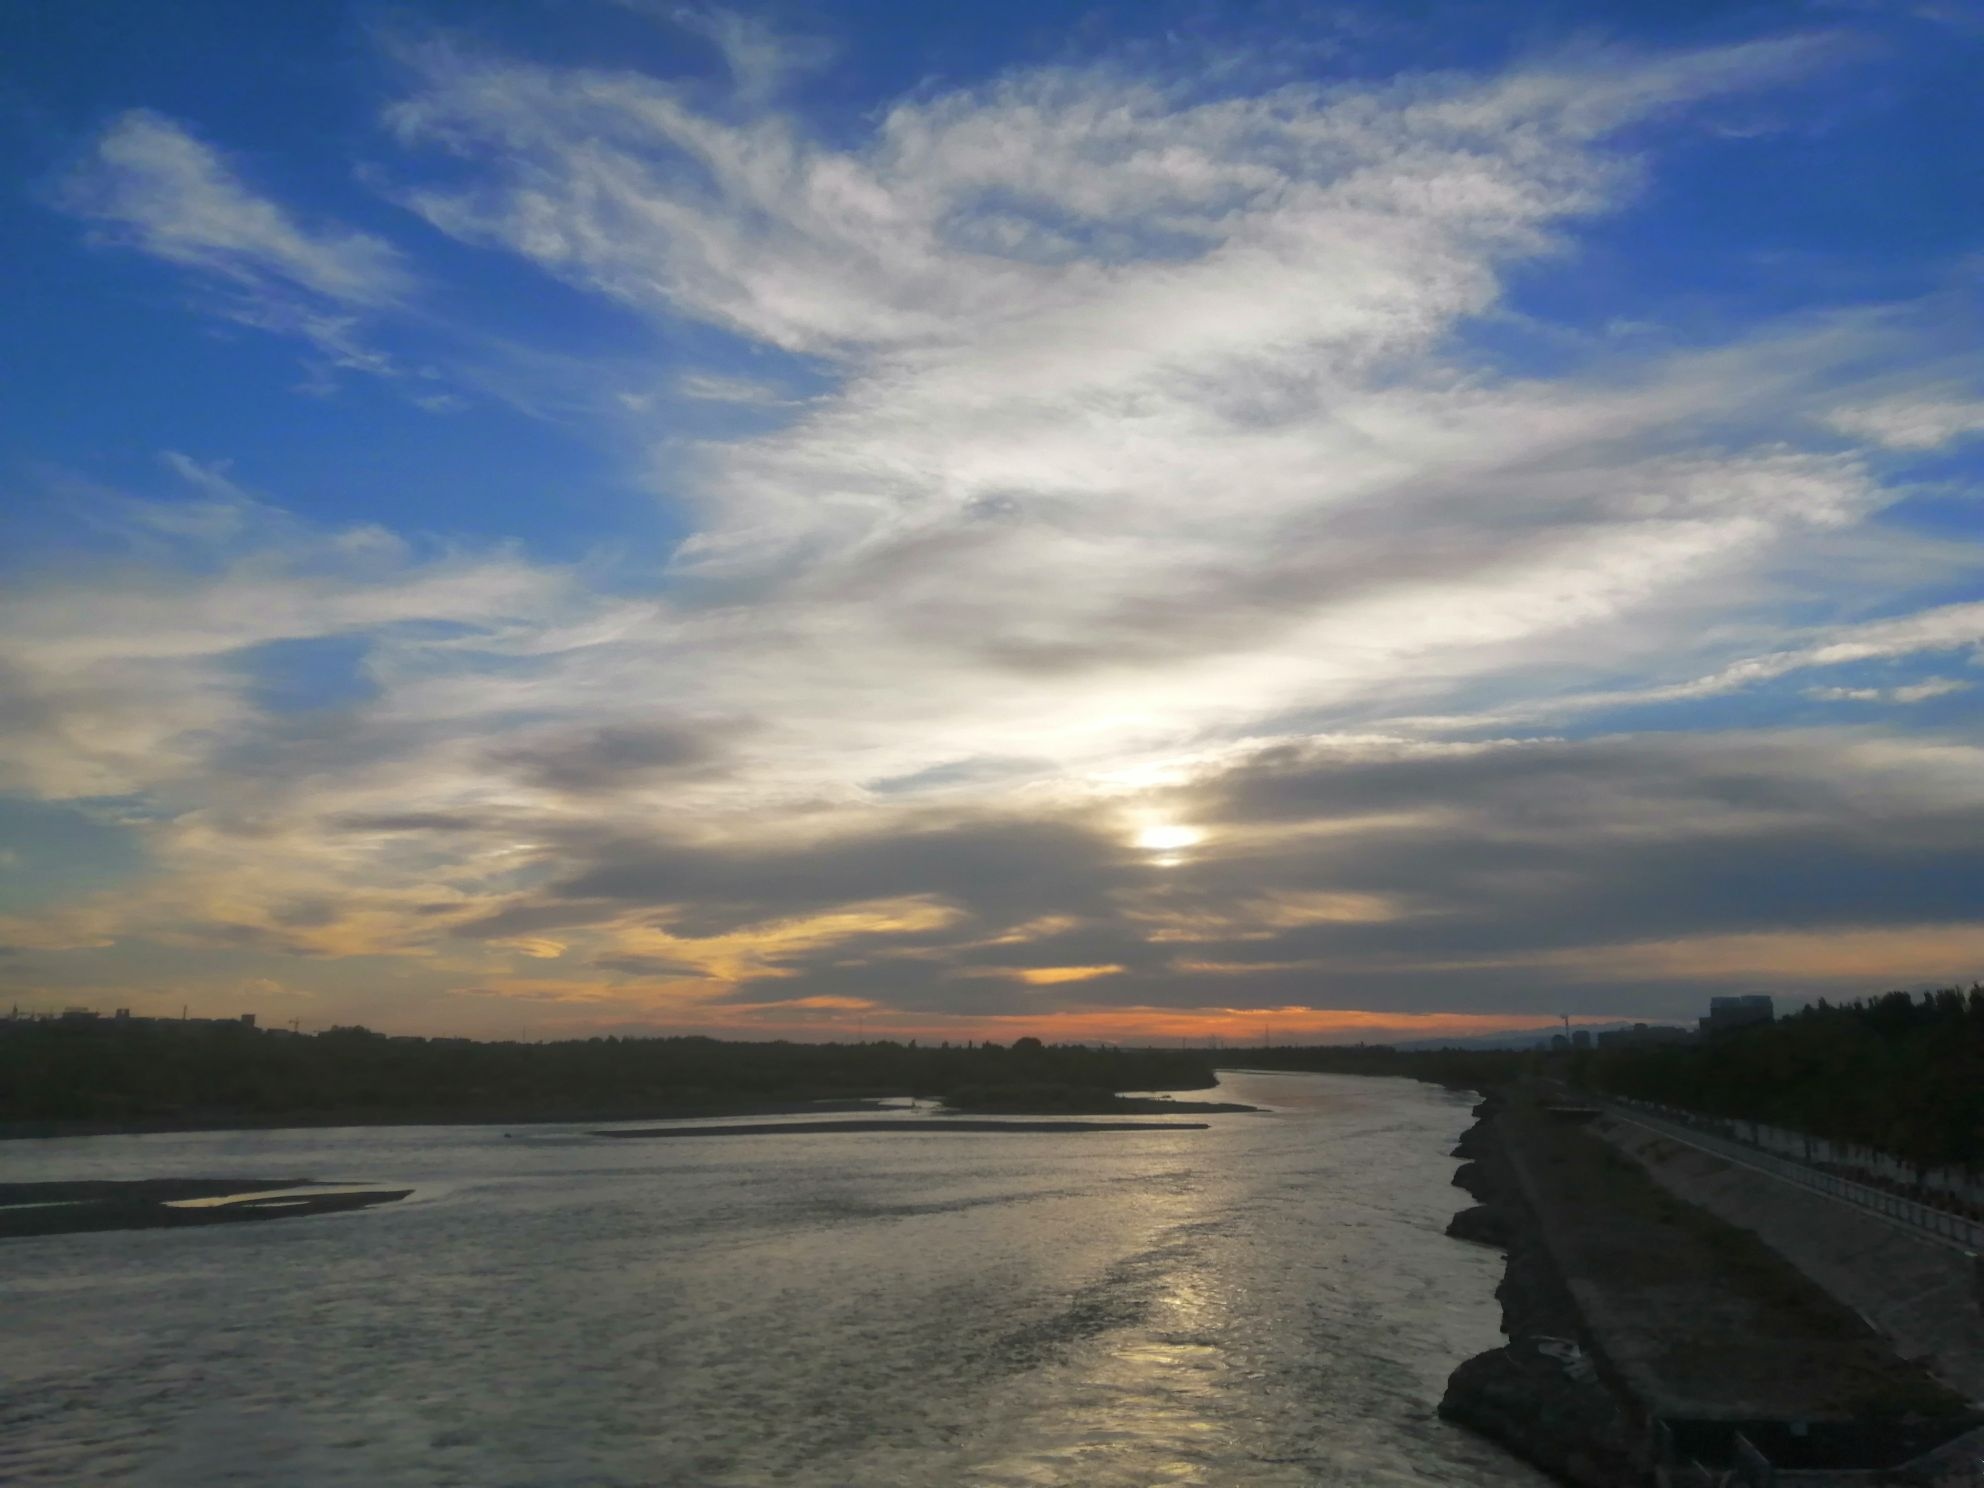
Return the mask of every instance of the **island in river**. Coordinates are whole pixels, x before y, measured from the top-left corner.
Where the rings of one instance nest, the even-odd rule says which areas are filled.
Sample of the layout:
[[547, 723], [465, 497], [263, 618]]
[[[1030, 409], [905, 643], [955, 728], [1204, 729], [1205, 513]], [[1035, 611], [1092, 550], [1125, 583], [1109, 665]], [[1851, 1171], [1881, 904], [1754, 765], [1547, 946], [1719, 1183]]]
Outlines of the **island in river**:
[[0, 1239], [62, 1235], [117, 1230], [186, 1228], [353, 1211], [405, 1199], [412, 1189], [371, 1189], [316, 1183], [304, 1178], [160, 1178], [129, 1181], [81, 1180], [0, 1184]]

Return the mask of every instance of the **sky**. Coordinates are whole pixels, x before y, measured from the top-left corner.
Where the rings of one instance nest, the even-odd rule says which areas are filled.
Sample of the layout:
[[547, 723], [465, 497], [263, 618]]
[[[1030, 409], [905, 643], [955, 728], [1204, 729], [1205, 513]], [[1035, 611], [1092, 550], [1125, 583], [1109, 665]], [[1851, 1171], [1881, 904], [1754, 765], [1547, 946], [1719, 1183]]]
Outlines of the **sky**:
[[0, 20], [5, 350], [0, 369], [0, 1003], [533, 1039], [639, 1031], [801, 1038], [1339, 1041], [1454, 1035], [1577, 1020], [1688, 1020], [1721, 993], [1835, 998], [1984, 977], [1984, 92], [1984, 5], [1929, 3], [763, 4], [598, 0], [291, 5], [69, 1]]

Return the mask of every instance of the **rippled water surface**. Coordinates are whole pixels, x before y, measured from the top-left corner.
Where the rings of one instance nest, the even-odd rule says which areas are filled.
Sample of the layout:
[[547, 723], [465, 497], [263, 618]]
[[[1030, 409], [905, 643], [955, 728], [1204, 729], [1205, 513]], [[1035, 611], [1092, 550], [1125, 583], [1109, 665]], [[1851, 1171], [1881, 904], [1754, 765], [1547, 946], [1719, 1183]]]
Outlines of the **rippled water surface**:
[[1448, 1371], [1498, 1338], [1492, 1294], [1500, 1259], [1440, 1233], [1463, 1198], [1449, 1183], [1468, 1100], [1404, 1081], [1227, 1073], [1219, 1096], [1275, 1106], [1271, 1115], [1211, 1117], [1208, 1131], [1114, 1134], [767, 1135], [689, 1142], [611, 1140], [568, 1129], [380, 1128], [81, 1139], [0, 1144], [0, 1178], [306, 1177], [416, 1188], [409, 1201], [368, 1212], [240, 1226], [0, 1241], [0, 1481], [26, 1485], [630, 1485], [1046, 1485], [1541, 1484], [1533, 1473], [1433, 1416]]

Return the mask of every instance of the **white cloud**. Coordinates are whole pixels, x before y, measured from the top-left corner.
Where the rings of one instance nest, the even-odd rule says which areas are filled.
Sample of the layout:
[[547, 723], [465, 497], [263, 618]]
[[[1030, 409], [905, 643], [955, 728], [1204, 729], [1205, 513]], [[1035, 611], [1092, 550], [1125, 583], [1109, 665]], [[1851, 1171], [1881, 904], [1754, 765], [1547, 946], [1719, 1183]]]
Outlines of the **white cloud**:
[[[703, 401], [763, 407], [787, 406], [796, 401], [770, 384], [748, 378], [710, 374], [687, 374], [676, 378], [674, 385], [675, 391], [683, 397]], [[647, 399], [628, 404], [637, 410], [647, 406]]]
[[[1806, 670], [1953, 652], [1984, 656], [1984, 601], [1932, 606], [1880, 620], [1806, 628], [1772, 621], [1751, 621], [1709, 648], [1727, 653], [1748, 629], [1759, 628], [1794, 645], [1728, 660], [1714, 671], [1679, 682], [1650, 683], [1624, 688], [1605, 686], [1562, 691], [1551, 697], [1531, 697], [1469, 715], [1417, 717], [1410, 724], [1437, 731], [1486, 727], [1512, 727], [1609, 709], [1688, 703], [1757, 687]], [[1922, 701], [1969, 685], [1932, 679], [1916, 687], [1858, 688], [1816, 686], [1803, 689], [1806, 697], [1835, 701]], [[1937, 550], [1917, 561], [1935, 560], [1934, 573], [1940, 577], [1947, 568], [1973, 573], [1978, 559], [1974, 552], [1953, 555]]]
[[1984, 433], [1984, 400], [1940, 397], [1912, 393], [1836, 410], [1826, 420], [1838, 432], [1892, 449], [1914, 451], [1934, 449]]
[[[371, 343], [377, 317], [405, 309], [417, 280], [400, 251], [376, 235], [333, 222], [305, 223], [286, 207], [247, 183], [233, 161], [178, 122], [147, 110], [132, 110], [115, 118], [97, 137], [89, 153], [60, 184], [55, 201], [66, 210], [96, 224], [100, 239], [143, 252], [190, 272], [200, 289], [199, 307], [228, 322], [307, 343], [317, 358], [299, 392], [319, 396], [335, 391], [337, 371], [399, 381], [410, 374], [397, 358]], [[417, 405], [439, 412], [434, 396], [409, 395]]]
[[762, 18], [721, 6], [683, 7], [674, 8], [670, 17], [678, 24], [708, 37], [719, 49], [741, 98], [759, 103], [775, 95], [792, 76], [822, 67], [835, 55], [832, 45], [820, 39], [790, 35], [774, 28]]
[[[1362, 355], [1414, 342], [1493, 294], [1492, 263], [1537, 248], [1552, 222], [1601, 204], [1612, 168], [1586, 148], [1609, 130], [1668, 105], [1763, 80], [1813, 59], [1809, 43], [1763, 44], [1646, 63], [1592, 57], [1582, 69], [1525, 72], [1493, 85], [1415, 82], [1361, 92], [1295, 87], [1202, 100], [1185, 81], [1143, 79], [1110, 69], [1045, 69], [895, 107], [863, 148], [840, 151], [809, 140], [789, 117], [762, 113], [733, 124], [698, 111], [671, 85], [629, 73], [575, 72], [470, 57], [435, 44], [409, 55], [427, 84], [388, 115], [405, 141], [442, 145], [494, 168], [467, 189], [417, 188], [406, 199], [446, 231], [511, 247], [561, 275], [657, 312], [702, 316], [787, 349], [831, 353], [953, 345], [961, 335], [1020, 341], [1008, 352], [1030, 362], [1026, 332], [1048, 326], [1089, 337], [1105, 372], [1127, 355], [1297, 348], [1320, 335]], [[1155, 296], [1200, 345], [1183, 347], [1144, 314]], [[1236, 297], [1232, 288], [1246, 280], [1278, 287], [1272, 306]]]
[[160, 453], [161, 462], [194, 489], [215, 502], [237, 507], [254, 499], [233, 480], [230, 474], [233, 462], [226, 460], [202, 462], [177, 451], [167, 450]]
[[1887, 687], [1858, 687], [1826, 686], [1805, 688], [1805, 695], [1816, 700], [1828, 701], [1918, 703], [1968, 690], [1974, 684], [1953, 678], [1929, 678], [1916, 683]]
[[[107, 536], [127, 535], [142, 567], [83, 573], [51, 569], [0, 597], [0, 694], [7, 723], [0, 759], [0, 789], [59, 798], [130, 794], [190, 781], [195, 794], [225, 785], [214, 773], [216, 754], [267, 724], [252, 698], [252, 677], [242, 664], [254, 648], [273, 642], [345, 636], [389, 637], [404, 627], [439, 627], [448, 638], [552, 614], [567, 581], [564, 574], [504, 556], [446, 555], [419, 562], [389, 535], [365, 527], [327, 533], [245, 498], [224, 470], [169, 453], [165, 463], [215, 496], [192, 503], [103, 500], [96, 525]], [[422, 634], [407, 643], [416, 647], [439, 638]]]
[[61, 198], [70, 210], [93, 219], [153, 256], [253, 286], [281, 283], [344, 304], [375, 306], [397, 299], [410, 287], [411, 277], [396, 250], [377, 236], [331, 224], [314, 230], [298, 222], [286, 209], [247, 186], [230, 162], [176, 121], [144, 109], [121, 114], [99, 136], [89, 157], [66, 181]]
[[1984, 649], [1984, 601], [1972, 601], [1930, 608], [1909, 614], [1837, 628], [1804, 646], [1740, 662], [1711, 677], [1690, 685], [1696, 695], [1704, 695], [1810, 668], [1893, 659], [1919, 654]]

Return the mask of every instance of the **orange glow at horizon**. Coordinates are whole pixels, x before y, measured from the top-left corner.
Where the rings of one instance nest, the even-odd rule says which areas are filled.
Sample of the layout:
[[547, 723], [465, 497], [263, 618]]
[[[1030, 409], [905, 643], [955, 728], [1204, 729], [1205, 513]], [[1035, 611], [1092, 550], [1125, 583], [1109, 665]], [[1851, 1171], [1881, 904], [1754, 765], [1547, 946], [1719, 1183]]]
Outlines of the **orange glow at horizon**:
[[[762, 1004], [712, 1004], [670, 1009], [670, 1027], [743, 1039], [774, 1037], [830, 1042], [863, 1039], [1007, 1041], [1029, 1035], [1048, 1043], [1135, 1043], [1153, 1041], [1209, 1046], [1216, 1042], [1244, 1048], [1270, 1036], [1275, 1043], [1381, 1042], [1562, 1028], [1562, 1018], [1539, 1014], [1414, 1013], [1290, 1006], [1263, 1008], [1161, 1008], [1142, 1006], [1032, 1013], [944, 1016], [927, 1013], [893, 1013], [874, 1006], [858, 1007], [859, 999], [804, 999]], [[1632, 1020], [1631, 1014], [1571, 1016], [1572, 1027]], [[861, 1012], [862, 1017], [793, 1018], [794, 1012]]]

